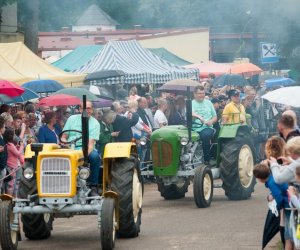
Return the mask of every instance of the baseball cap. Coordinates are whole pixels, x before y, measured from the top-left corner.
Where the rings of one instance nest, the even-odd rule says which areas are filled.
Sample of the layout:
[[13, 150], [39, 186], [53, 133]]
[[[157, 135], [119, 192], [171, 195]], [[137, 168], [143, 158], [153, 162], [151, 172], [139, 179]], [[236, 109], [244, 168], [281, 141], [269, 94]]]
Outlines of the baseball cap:
[[229, 96], [232, 97], [232, 96], [236, 96], [240, 95], [240, 92], [238, 91], [239, 90], [233, 89], [229, 91]]

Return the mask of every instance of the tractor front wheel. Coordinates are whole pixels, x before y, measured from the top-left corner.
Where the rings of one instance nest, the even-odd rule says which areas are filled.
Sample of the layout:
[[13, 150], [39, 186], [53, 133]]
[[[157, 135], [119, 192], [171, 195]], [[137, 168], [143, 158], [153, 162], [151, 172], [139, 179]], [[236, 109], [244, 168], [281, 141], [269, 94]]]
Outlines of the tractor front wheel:
[[0, 204], [0, 240], [1, 248], [4, 250], [16, 250], [18, 246], [18, 232], [11, 229], [11, 224], [13, 223], [14, 217], [13, 210], [13, 206], [11, 201], [1, 201]]
[[[22, 214], [21, 218], [23, 225], [23, 230], [25, 235], [28, 239], [35, 240], [48, 239], [51, 235], [51, 233], [54, 217], [52, 214]], [[37, 186], [35, 177], [34, 177], [30, 180], [27, 179], [22, 175], [20, 179], [19, 192], [19, 197], [25, 199], [28, 195], [32, 195], [37, 193]]]
[[139, 166], [139, 161], [135, 157], [131, 156], [130, 158], [118, 158], [114, 160], [111, 171], [112, 181], [111, 187], [113, 191], [117, 192], [119, 195], [119, 229], [117, 232], [119, 237], [128, 238], [133, 237], [137, 237], [140, 231], [142, 209], [143, 189], [143, 185], [140, 171]]
[[212, 200], [213, 194], [213, 180], [212, 173], [209, 167], [202, 165], [201, 165], [196, 168], [194, 178], [194, 183], [193, 187], [194, 195], [194, 199], [197, 206], [197, 207], [201, 208], [205, 208], [210, 206]]
[[189, 183], [190, 183], [188, 178], [180, 178], [177, 183], [174, 183], [169, 185], [165, 185], [162, 178], [158, 178], [157, 183], [158, 187], [158, 191], [160, 192], [162, 197], [163, 197], [167, 200], [179, 199], [185, 197], [185, 194], [188, 190]]
[[111, 198], [104, 198], [102, 206], [101, 217], [101, 245], [103, 250], [110, 250], [114, 248], [115, 242], [115, 235], [116, 233], [115, 228], [116, 224], [115, 209], [115, 200]]
[[255, 179], [253, 175], [253, 170], [255, 162], [254, 157], [254, 147], [252, 142], [250, 138], [245, 137], [241, 135], [237, 135], [234, 139], [224, 142], [222, 148], [220, 170], [221, 178], [223, 182], [222, 186], [224, 190], [227, 197], [232, 200], [244, 200], [250, 198], [253, 191], [254, 191]]

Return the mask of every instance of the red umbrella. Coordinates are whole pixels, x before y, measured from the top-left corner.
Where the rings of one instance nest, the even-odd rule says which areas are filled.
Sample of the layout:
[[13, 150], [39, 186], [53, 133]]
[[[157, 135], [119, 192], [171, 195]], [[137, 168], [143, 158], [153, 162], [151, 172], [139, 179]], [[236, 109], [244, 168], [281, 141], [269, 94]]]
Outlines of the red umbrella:
[[216, 76], [219, 76], [223, 74], [228, 73], [231, 65], [222, 63], [218, 63], [211, 61], [207, 61], [209, 62], [204, 62], [196, 64], [194, 64], [188, 65], [183, 67], [188, 68], [194, 68], [199, 69], [200, 74], [200, 78], [208, 78], [210, 73], [212, 73]]
[[0, 94], [2, 94], [6, 95], [10, 97], [15, 97], [19, 96], [23, 94], [25, 90], [21, 87], [15, 83], [10, 81], [4, 80], [0, 80]]
[[81, 101], [80, 98], [74, 96], [63, 94], [56, 94], [58, 95], [54, 95], [47, 97], [41, 99], [38, 104], [40, 106], [66, 106], [75, 105], [79, 105]]

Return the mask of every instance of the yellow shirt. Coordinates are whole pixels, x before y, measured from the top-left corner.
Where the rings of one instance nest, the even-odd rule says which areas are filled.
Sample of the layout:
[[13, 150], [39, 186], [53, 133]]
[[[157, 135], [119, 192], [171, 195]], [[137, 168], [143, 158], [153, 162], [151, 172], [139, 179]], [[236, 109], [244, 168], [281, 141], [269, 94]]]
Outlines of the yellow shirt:
[[241, 104], [236, 104], [232, 101], [226, 105], [223, 111], [222, 116], [224, 122], [224, 120], [226, 121], [225, 124], [232, 124], [237, 123], [235, 124], [241, 123], [245, 123], [246, 121], [246, 114], [244, 106]]

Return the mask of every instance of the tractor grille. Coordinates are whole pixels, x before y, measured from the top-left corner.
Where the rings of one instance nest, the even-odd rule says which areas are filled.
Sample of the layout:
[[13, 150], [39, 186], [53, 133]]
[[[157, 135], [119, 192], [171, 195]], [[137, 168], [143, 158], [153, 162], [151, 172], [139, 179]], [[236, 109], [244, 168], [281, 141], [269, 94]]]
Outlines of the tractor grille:
[[[171, 164], [172, 162], [172, 145], [169, 143], [164, 141], [158, 142], [160, 141], [156, 141], [152, 143], [152, 158], [154, 166], [165, 167]], [[160, 148], [161, 148], [162, 153], [161, 151], [161, 157], [160, 154]], [[161, 147], [159, 147], [160, 145]]]
[[51, 158], [46, 158], [42, 159], [41, 166], [41, 176], [40, 181], [41, 181], [40, 185], [41, 189], [40, 188], [42, 194], [71, 194], [71, 166], [69, 158], [61, 158], [53, 157]]

